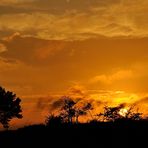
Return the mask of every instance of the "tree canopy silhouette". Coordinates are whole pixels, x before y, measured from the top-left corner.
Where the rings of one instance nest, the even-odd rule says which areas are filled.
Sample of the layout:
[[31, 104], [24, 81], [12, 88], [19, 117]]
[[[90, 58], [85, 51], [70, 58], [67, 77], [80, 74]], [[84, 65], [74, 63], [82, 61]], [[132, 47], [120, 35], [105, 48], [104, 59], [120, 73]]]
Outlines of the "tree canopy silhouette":
[[90, 114], [90, 110], [94, 109], [93, 108], [91, 103], [86, 103], [84, 106], [80, 107], [75, 107], [75, 113], [76, 123], [79, 123], [79, 117], [84, 115], [88, 115], [87, 114], [88, 111]]
[[120, 105], [116, 107], [111, 107], [105, 106], [104, 109], [104, 113], [100, 113], [99, 116], [103, 116], [104, 120], [107, 121], [114, 121], [123, 117], [119, 114], [120, 110], [124, 107], [124, 105]]
[[91, 114], [90, 111], [91, 110], [93, 109], [92, 104], [84, 101], [81, 101], [83, 100], [79, 98], [77, 99], [72, 99], [72, 98], [68, 96], [64, 96], [60, 98], [62, 99], [61, 103], [60, 112], [55, 116], [54, 114], [50, 114], [49, 117], [48, 115], [45, 121], [46, 125], [51, 125], [53, 123], [60, 123], [58, 124], [64, 123], [68, 123], [72, 124], [73, 123], [77, 123], [78, 125], [79, 121], [79, 117], [82, 116], [87, 115], [87, 113]]
[[9, 123], [13, 118], [17, 118], [19, 119], [23, 117], [21, 113], [22, 112], [20, 104], [21, 100], [21, 99], [15, 96], [17, 95], [12, 92], [8, 91], [7, 92], [4, 88], [0, 87], [0, 122], [3, 126], [5, 128], [9, 128]]
[[71, 97], [66, 96], [62, 97], [63, 101], [64, 101], [63, 104], [63, 105], [61, 109], [62, 111], [60, 115], [63, 119], [63, 120], [67, 120], [68, 123], [72, 123], [73, 116], [74, 118], [75, 116], [75, 107], [74, 109], [75, 104], [77, 103], [70, 98]]
[[69, 122], [67, 123], [72, 123], [73, 121], [77, 123], [79, 123], [79, 117], [85, 115], [91, 110], [93, 109], [92, 106], [92, 105], [93, 104], [84, 102], [80, 105], [79, 106], [79, 101], [75, 101], [71, 98], [69, 96], [65, 96], [61, 98], [65, 101], [64, 102], [62, 108], [61, 107], [62, 113], [60, 115], [62, 118], [67, 120]]
[[105, 106], [104, 108], [104, 112], [97, 115], [95, 116], [102, 117], [103, 117], [103, 121], [110, 121], [108, 122], [112, 121], [110, 122], [114, 121], [112, 122], [119, 120], [138, 120], [142, 119], [142, 113], [139, 113], [137, 109], [137, 112], [135, 112], [133, 111], [134, 107], [135, 106], [132, 106], [128, 109], [127, 109], [124, 115], [121, 115], [120, 112], [122, 108], [123, 110], [125, 106], [124, 104], [120, 104], [120, 105], [115, 107], [111, 107]]

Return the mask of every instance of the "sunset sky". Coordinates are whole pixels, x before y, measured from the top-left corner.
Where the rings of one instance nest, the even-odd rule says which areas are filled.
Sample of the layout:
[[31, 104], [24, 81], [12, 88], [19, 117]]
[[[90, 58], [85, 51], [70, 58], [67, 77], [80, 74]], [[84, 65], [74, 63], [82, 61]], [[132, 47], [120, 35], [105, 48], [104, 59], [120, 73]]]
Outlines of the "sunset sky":
[[4, 87], [8, 90], [14, 91], [22, 100], [23, 113], [24, 117], [21, 121], [12, 122], [12, 125], [19, 125], [43, 122], [48, 111], [53, 112], [57, 109], [53, 104], [61, 95], [68, 95], [74, 97], [80, 97], [87, 101], [93, 99], [93, 104], [96, 108], [95, 112], [100, 111], [105, 104], [113, 106], [122, 103], [129, 105], [135, 104], [144, 115], [148, 114], [148, 28], [148, 0], [0, 0], [0, 85]]

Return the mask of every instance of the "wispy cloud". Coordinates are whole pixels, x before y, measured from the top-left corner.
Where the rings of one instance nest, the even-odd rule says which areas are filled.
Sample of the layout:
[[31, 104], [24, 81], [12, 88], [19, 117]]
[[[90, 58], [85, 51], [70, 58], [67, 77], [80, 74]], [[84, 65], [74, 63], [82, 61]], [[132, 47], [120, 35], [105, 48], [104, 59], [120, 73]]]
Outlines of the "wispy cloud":
[[7, 51], [7, 49], [5, 45], [1, 43], [0, 44], [0, 53]]
[[115, 73], [111, 75], [106, 76], [108, 75], [102, 75], [96, 76], [90, 80], [90, 82], [95, 83], [102, 82], [100, 83], [110, 84], [115, 83], [113, 82], [118, 81], [128, 79], [132, 77], [133, 77], [133, 72], [130, 70], [122, 70], [118, 71]]
[[[4, 29], [22, 33], [24, 35], [33, 36], [39, 38], [46, 39], [77, 40], [81, 40], [98, 36], [102, 35], [109, 37], [123, 36], [128, 37], [130, 36], [135, 37], [148, 37], [147, 27], [147, 23], [148, 18], [146, 14], [148, 10], [148, 4], [147, 0], [139, 0], [133, 1], [125, 0], [123, 1], [119, 0], [115, 0], [95, 1], [77, 1], [71, 0], [68, 4], [65, 0], [59, 1], [43, 1], [45, 2], [39, 0], [35, 1], [13, 1], [9, 2], [7, 7], [12, 3], [16, 3], [17, 5], [13, 5], [13, 9], [11, 9], [4, 8], [0, 10], [0, 30]], [[11, 12], [9, 15], [6, 11]], [[56, 14], [57, 11], [61, 12]], [[3, 1], [2, 4], [7, 1]], [[29, 9], [27, 12], [25, 9]], [[13, 14], [11, 11], [13, 10]]]

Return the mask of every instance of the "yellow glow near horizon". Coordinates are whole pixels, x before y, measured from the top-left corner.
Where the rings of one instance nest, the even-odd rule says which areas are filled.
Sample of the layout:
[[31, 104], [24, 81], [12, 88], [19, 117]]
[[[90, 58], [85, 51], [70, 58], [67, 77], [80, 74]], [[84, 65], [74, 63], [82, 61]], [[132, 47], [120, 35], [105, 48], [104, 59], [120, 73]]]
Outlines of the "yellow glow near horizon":
[[127, 115], [128, 111], [128, 109], [124, 108], [122, 108], [119, 112], [120, 115], [124, 117]]

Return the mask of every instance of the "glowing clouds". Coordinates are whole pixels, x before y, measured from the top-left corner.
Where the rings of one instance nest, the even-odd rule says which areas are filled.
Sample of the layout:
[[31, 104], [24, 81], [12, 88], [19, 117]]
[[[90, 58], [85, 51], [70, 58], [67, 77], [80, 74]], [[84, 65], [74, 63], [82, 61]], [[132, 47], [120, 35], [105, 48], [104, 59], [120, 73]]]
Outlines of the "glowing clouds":
[[[148, 8], [148, 4], [147, 0], [140, 0], [130, 1], [126, 0], [122, 1], [107, 0], [101, 1], [95, 1], [91, 2], [87, 0], [76, 1], [74, 0], [68, 1], [64, 0], [59, 2], [60, 1], [46, 1], [44, 2], [40, 0], [34, 1], [35, 0], [21, 1], [11, 0], [10, 2], [2, 1], [0, 5], [3, 9], [0, 10], [0, 18], [0, 31], [5, 30], [12, 33], [16, 32], [20, 32], [24, 35], [45, 39], [56, 40], [82, 40], [97, 37], [101, 35], [108, 37], [118, 37], [122, 36], [127, 37], [148, 37], [147, 19], [148, 20], [147, 14]], [[13, 9], [13, 14], [9, 8], [11, 6]], [[5, 7], [3, 6], [5, 3]]]
[[3, 44], [0, 43], [0, 53], [7, 51], [7, 47]]
[[101, 82], [107, 84], [111, 84], [115, 81], [116, 81], [129, 78], [133, 76], [132, 71], [130, 70], [121, 70], [123, 71], [119, 71], [113, 74], [108, 76], [104, 75], [100, 75], [93, 78], [92, 77], [92, 81], [91, 79], [90, 82], [95, 83], [100, 81]]
[[[135, 104], [140, 107], [146, 112], [147, 103], [148, 77], [148, 14], [148, 0], [136, 0], [132, 1], [128, 0], [44, 0], [1, 0], [0, 3], [0, 77], [1, 84], [14, 91], [21, 96], [27, 96], [23, 98], [25, 107], [30, 106], [30, 108], [36, 105], [35, 110], [31, 109], [32, 112], [36, 112], [35, 118], [42, 109], [47, 111], [48, 107], [53, 104], [51, 111], [56, 109], [60, 103], [56, 100], [60, 97], [58, 96], [67, 95], [71, 97], [89, 101], [95, 106], [96, 110], [93, 113], [100, 112], [104, 105], [115, 106], [125, 102], [129, 105]], [[39, 96], [44, 96], [37, 100], [29, 96]], [[121, 110], [121, 114], [125, 114], [127, 110]], [[29, 114], [28, 107], [25, 113]], [[50, 93], [49, 97], [43, 97]], [[29, 102], [26, 98], [30, 98]]]

